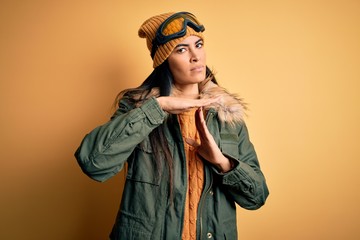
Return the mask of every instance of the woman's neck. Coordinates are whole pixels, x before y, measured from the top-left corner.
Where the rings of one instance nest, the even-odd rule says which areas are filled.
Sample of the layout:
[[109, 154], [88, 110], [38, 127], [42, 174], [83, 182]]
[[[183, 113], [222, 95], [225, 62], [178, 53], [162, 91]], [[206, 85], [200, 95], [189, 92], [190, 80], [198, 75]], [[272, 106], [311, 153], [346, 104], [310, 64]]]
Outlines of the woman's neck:
[[197, 83], [195, 84], [190, 84], [182, 85], [174, 84], [173, 93], [172, 95], [179, 97], [186, 98], [190, 98], [195, 99], [199, 97], [199, 87]]

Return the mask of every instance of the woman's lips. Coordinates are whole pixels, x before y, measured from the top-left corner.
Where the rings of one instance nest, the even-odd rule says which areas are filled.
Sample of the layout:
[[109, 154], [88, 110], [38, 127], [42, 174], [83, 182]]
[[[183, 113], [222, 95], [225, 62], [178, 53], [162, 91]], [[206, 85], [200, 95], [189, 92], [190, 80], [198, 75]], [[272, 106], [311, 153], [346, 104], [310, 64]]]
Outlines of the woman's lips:
[[198, 72], [203, 71], [204, 67], [205, 66], [196, 66], [192, 68], [189, 70], [192, 71]]

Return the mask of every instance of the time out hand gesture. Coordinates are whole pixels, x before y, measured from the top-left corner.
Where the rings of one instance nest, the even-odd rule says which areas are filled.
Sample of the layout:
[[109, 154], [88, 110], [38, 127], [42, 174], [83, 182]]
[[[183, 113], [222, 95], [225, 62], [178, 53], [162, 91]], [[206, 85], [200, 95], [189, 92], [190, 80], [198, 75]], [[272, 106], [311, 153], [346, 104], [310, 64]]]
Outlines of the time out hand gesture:
[[187, 138], [186, 141], [189, 144], [197, 148], [198, 154], [209, 162], [214, 165], [222, 172], [228, 172], [232, 167], [230, 160], [223, 155], [216, 143], [213, 137], [209, 131], [206, 125], [204, 118], [202, 107], [201, 107], [195, 112], [196, 127], [199, 133], [201, 144], [192, 139]]
[[168, 96], [164, 96], [166, 97], [158, 97], [157, 100], [159, 104], [163, 110], [172, 114], [177, 114], [190, 110], [190, 109], [195, 107], [197, 108], [209, 105], [210, 104], [217, 101], [218, 100], [217, 96], [216, 98], [201, 99], [191, 99], [176, 97]]

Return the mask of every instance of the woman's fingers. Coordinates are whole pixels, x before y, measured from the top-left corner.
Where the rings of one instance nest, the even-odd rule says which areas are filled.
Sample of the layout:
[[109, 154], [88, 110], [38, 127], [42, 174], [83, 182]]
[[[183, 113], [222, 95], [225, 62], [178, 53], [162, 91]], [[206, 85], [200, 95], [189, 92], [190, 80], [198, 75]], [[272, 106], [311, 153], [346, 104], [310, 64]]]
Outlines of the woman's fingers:
[[209, 134], [205, 121], [203, 113], [203, 110], [202, 107], [198, 108], [196, 112], [195, 121], [197, 129], [198, 130], [200, 135], [200, 139], [204, 140], [203, 139], [208, 137], [207, 135]]
[[197, 103], [201, 103], [197, 106], [193, 106], [196, 107], [201, 107], [206, 106], [218, 101], [219, 99], [219, 97], [212, 97], [214, 98], [200, 99], [194, 99], [199, 102]]
[[193, 139], [189, 138], [185, 138], [186, 143], [196, 148], [197, 148], [201, 145]]

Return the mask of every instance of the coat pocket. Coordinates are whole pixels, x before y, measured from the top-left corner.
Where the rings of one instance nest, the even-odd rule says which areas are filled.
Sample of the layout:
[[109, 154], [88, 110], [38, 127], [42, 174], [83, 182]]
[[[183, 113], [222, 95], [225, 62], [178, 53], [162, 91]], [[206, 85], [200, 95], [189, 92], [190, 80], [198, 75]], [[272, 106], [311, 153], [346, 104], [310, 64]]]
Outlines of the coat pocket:
[[223, 223], [223, 226], [222, 226], [224, 230], [224, 239], [227, 240], [237, 240], [237, 232], [236, 219], [232, 218], [227, 220], [226, 219]]
[[159, 186], [160, 184], [160, 176], [157, 175], [159, 171], [157, 169], [154, 158], [154, 154], [152, 151], [151, 146], [148, 140], [145, 140], [137, 146], [131, 156], [128, 160], [128, 166], [127, 179], [132, 181], [149, 184]]
[[120, 212], [118, 216], [117, 221], [110, 236], [111, 239], [116, 240], [150, 240], [151, 238], [152, 231], [153, 225], [149, 222], [145, 220], [132, 215], [125, 212]]

